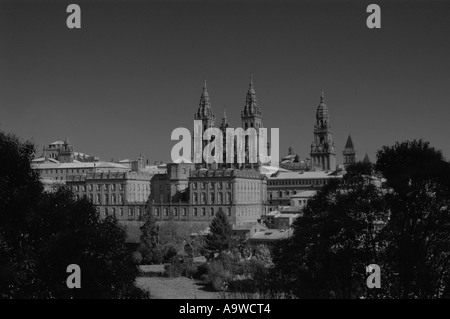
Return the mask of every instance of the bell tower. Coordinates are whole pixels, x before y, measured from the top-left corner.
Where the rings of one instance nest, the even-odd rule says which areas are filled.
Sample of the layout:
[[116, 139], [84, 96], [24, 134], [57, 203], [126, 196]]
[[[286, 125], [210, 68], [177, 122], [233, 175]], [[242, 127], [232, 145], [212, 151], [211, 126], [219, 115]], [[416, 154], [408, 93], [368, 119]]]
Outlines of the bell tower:
[[311, 164], [313, 168], [321, 170], [336, 170], [336, 156], [332, 136], [331, 127], [329, 121], [329, 116], [328, 109], [324, 101], [323, 89], [320, 98], [320, 102], [317, 108], [316, 115], [316, 123], [314, 127], [314, 140], [311, 146]]

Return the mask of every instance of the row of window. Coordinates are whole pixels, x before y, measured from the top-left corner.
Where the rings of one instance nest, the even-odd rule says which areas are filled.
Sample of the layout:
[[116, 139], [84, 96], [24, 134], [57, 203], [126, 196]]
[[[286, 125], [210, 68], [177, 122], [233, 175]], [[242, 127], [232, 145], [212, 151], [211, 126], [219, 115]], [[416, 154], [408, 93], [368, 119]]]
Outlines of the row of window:
[[[199, 213], [202, 216], [206, 216], [207, 212], [207, 211], [206, 207], [202, 207], [199, 211], [199, 209], [195, 207], [193, 209], [192, 216], [200, 216]], [[178, 216], [179, 212], [177, 207], [174, 207], [171, 212], [172, 216]], [[214, 207], [210, 207], [208, 211], [210, 217], [215, 215], [215, 209]], [[181, 216], [184, 216], [183, 217], [187, 216], [187, 208], [183, 207], [182, 209], [181, 207]], [[231, 216], [231, 208], [228, 207], [224, 210], [223, 208], [221, 209], [226, 211], [227, 216]], [[169, 209], [164, 207], [163, 212], [164, 216], [169, 216]], [[160, 216], [160, 208], [155, 208], [154, 214], [157, 216]]]
[[[114, 191], [118, 188], [119, 191], [123, 191], [124, 186], [123, 184], [119, 184], [117, 188], [116, 185], [117, 184], [95, 184], [95, 189], [96, 191], [100, 191], [103, 189], [104, 191], [108, 191], [109, 190]], [[81, 188], [81, 191], [85, 192], [88, 188], [89, 191], [93, 191], [94, 187], [94, 184], [88, 184], [87, 186], [85, 185], [80, 185], [82, 186], [77, 185], [73, 186], [72, 189], [73, 191], [78, 192]]]
[[107, 207], [103, 208], [97, 208], [100, 214], [104, 213], [103, 214], [103, 216], [113, 215], [114, 216], [123, 216], [127, 213], [129, 217], [131, 217], [135, 216], [135, 212], [137, 216], [141, 216], [143, 211], [144, 210], [140, 207], [135, 209], [136, 208], [131, 207], [127, 208], [128, 207], [120, 207], [117, 209], [114, 207], [110, 208]]
[[48, 174], [52, 174], [77, 173], [84, 173], [88, 171], [89, 170], [81, 169], [46, 169], [46, 173]]
[[268, 181], [268, 185], [272, 185], [270, 186], [277, 185], [325, 185], [327, 182], [327, 180], [323, 179], [301, 179], [297, 180], [290, 180], [272, 181]]
[[[202, 204], [206, 204], [207, 202], [207, 198], [206, 193], [200, 193], [200, 203], [198, 193], [193, 193], [193, 199], [192, 197], [193, 204], [197, 204], [201, 203]], [[217, 196], [217, 204], [223, 204], [223, 203], [227, 204], [231, 203], [231, 193], [227, 191], [225, 201], [224, 203], [224, 194], [222, 193], [218, 193]], [[209, 193], [209, 203], [213, 204], [215, 203], [216, 197], [215, 193]]]
[[215, 185], [217, 185], [217, 189], [223, 189], [224, 186], [227, 189], [231, 189], [232, 183], [230, 182], [193, 182], [192, 184], [192, 188], [195, 190], [201, 188], [201, 189], [205, 189], [209, 188], [210, 189], [214, 189]]
[[[123, 195], [121, 194], [118, 195], [114, 194], [109, 195], [105, 194], [102, 197], [102, 194], [96, 194], [95, 198], [94, 199], [94, 194], [89, 194], [88, 197], [90, 201], [94, 204], [101, 204], [106, 205], [113, 204], [123, 204], [124, 202]], [[86, 198], [88, 196], [84, 195], [75, 194], [75, 198], [78, 200], [82, 198]]]

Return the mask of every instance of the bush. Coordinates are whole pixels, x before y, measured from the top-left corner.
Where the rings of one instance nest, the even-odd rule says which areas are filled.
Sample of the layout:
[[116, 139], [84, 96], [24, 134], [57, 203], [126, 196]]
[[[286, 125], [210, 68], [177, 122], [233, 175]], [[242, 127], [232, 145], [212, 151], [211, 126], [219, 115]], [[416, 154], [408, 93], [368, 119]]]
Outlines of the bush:
[[233, 276], [229, 268], [229, 264], [225, 263], [221, 260], [215, 260], [208, 265], [208, 269], [206, 277], [206, 282], [204, 283], [211, 285], [212, 288], [217, 291], [222, 291], [223, 285], [224, 283], [228, 283], [232, 281]]
[[142, 262], [142, 258], [143, 260], [141, 253], [137, 252], [134, 252], [132, 255], [133, 262], [138, 265], [140, 265]]

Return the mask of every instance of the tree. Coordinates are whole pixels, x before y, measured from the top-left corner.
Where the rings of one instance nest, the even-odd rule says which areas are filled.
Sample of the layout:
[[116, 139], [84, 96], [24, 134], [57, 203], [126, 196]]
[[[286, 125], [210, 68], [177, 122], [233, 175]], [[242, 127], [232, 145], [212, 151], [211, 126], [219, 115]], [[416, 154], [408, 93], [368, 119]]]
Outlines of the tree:
[[155, 217], [151, 211], [147, 211], [144, 224], [141, 228], [141, 233], [139, 250], [145, 263], [160, 263], [162, 260], [162, 255], [161, 250], [159, 246], [159, 228], [156, 223]]
[[377, 160], [376, 167], [387, 180], [387, 184], [391, 191], [386, 196], [386, 200], [391, 208], [391, 216], [383, 235], [386, 239], [385, 252], [386, 267], [382, 268], [384, 276], [388, 278], [391, 284], [389, 296], [399, 298], [435, 298], [450, 297], [450, 164], [444, 160], [442, 153], [421, 140], [414, 140], [396, 144], [392, 147], [384, 146], [377, 154]]
[[365, 178], [362, 173], [367, 171], [358, 166], [349, 168], [350, 173], [345, 183], [330, 183], [320, 190], [310, 202], [303, 212], [303, 216], [297, 218], [293, 225], [294, 229], [293, 236], [279, 244], [274, 251], [274, 261], [275, 267], [272, 273], [274, 286], [273, 290], [290, 294], [300, 298], [357, 298], [363, 295], [366, 290], [365, 283], [365, 267], [370, 264], [379, 262], [377, 247], [379, 243], [379, 229], [376, 225], [381, 225], [387, 221], [388, 213], [383, 201], [382, 192]]
[[219, 210], [212, 221], [210, 225], [210, 233], [206, 236], [205, 243], [205, 248], [213, 253], [219, 253], [223, 251], [227, 250], [231, 248], [232, 236], [232, 227], [227, 217], [221, 208]]
[[[0, 132], [0, 298], [141, 298], [149, 295], [134, 286], [138, 270], [125, 244], [125, 231], [119, 227], [115, 218], [111, 217], [101, 221], [94, 206], [85, 199], [75, 200], [72, 192], [63, 186], [50, 193], [44, 192], [37, 173], [31, 169], [30, 162], [34, 154], [34, 145], [29, 142], [23, 142], [16, 137]], [[81, 289], [68, 289], [66, 282], [68, 275], [66, 269], [69, 264], [76, 264], [80, 266], [82, 275]]]

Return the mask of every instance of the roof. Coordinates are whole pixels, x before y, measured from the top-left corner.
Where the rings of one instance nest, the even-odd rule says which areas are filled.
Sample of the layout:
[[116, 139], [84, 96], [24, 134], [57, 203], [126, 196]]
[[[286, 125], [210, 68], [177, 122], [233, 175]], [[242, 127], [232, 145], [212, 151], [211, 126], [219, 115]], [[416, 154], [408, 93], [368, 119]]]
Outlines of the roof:
[[354, 147], [351, 136], [349, 134], [347, 141], [345, 145], [345, 149], [353, 150], [354, 148]]
[[289, 229], [285, 230], [271, 229], [270, 230], [260, 231], [253, 234], [250, 238], [250, 240], [265, 240], [270, 241], [277, 240], [286, 239], [292, 236], [293, 230]]
[[367, 153], [366, 154], [363, 160], [363, 163], [371, 163], [371, 162]]
[[81, 169], [100, 168], [113, 168], [118, 169], [129, 170], [129, 167], [121, 164], [116, 163], [104, 162], [82, 162], [62, 163], [32, 163], [34, 169]]
[[289, 196], [292, 198], [297, 198], [314, 197], [316, 195], [317, 191], [311, 190], [307, 190], [305, 191], [301, 191], [300, 193], [293, 195]]
[[332, 172], [318, 171], [313, 171], [297, 172], [293, 171], [283, 170], [279, 169], [281, 170], [277, 173], [269, 177], [269, 180], [286, 179], [316, 179], [320, 178], [324, 179], [329, 178], [336, 178], [336, 176], [332, 174], [334, 173]]
[[52, 143], [49, 144], [51, 145], [60, 145], [64, 144], [64, 142], [59, 140], [56, 141]]

